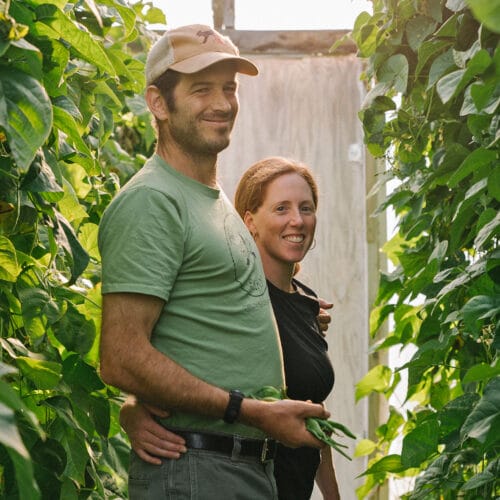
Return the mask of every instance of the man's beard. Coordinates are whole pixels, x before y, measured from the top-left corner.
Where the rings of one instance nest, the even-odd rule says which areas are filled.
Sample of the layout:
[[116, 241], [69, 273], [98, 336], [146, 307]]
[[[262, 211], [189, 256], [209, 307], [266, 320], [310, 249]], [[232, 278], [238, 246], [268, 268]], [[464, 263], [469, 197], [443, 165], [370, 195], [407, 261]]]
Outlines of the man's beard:
[[230, 140], [229, 133], [231, 132], [234, 120], [233, 116], [229, 131], [221, 132], [219, 136], [213, 134], [214, 137], [206, 138], [203, 133], [199, 131], [196, 120], [191, 120], [187, 122], [180, 123], [170, 123], [169, 130], [171, 136], [178, 145], [187, 153], [194, 156], [216, 155], [228, 147]]

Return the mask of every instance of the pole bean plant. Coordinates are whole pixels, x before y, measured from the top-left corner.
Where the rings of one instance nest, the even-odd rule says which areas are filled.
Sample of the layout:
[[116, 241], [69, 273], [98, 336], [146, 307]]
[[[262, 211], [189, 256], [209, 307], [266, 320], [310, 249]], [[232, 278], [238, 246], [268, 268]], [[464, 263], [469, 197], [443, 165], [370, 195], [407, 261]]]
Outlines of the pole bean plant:
[[114, 0], [0, 0], [0, 498], [35, 500], [39, 499], [126, 498], [126, 468], [129, 448], [118, 423], [119, 393], [103, 384], [96, 370], [100, 321], [100, 276], [96, 237], [101, 213], [123, 180], [137, 169], [154, 141], [154, 134], [141, 95], [144, 87], [143, 60], [154, 34], [146, 29], [149, 23], [165, 23], [164, 15], [149, 3]]
[[[500, 259], [500, 2], [492, 0], [373, 0], [373, 12], [358, 15], [352, 36], [365, 63], [366, 99], [360, 113], [367, 149], [386, 166], [380, 174], [380, 187], [393, 186], [379, 210], [380, 214], [391, 207], [397, 218], [396, 232], [383, 249], [392, 263], [392, 270], [381, 273], [378, 294], [369, 319], [373, 337], [391, 317], [387, 334], [381, 333], [374, 350], [412, 351], [410, 358], [393, 366], [377, 365], [356, 385], [357, 400], [375, 392], [390, 399], [387, 417], [372, 438], [359, 442], [356, 454], [369, 456], [364, 485], [357, 490], [359, 499], [372, 495], [391, 478], [410, 478], [407, 499], [487, 499], [500, 497]], [[404, 373], [408, 376], [403, 395], [404, 407], [393, 405], [391, 398]]]

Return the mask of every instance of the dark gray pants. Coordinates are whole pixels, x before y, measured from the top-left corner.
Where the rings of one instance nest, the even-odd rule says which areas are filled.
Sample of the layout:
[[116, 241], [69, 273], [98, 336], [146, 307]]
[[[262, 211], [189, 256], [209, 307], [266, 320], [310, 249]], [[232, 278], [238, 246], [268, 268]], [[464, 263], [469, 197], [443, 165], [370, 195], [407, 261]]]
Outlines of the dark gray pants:
[[273, 473], [273, 460], [262, 463], [257, 459], [242, 458], [233, 453], [232, 457], [219, 453], [202, 450], [188, 450], [179, 460], [164, 459], [161, 466], [148, 464], [141, 459], [132, 451], [129, 473], [129, 499], [134, 500], [277, 500], [277, 491]]

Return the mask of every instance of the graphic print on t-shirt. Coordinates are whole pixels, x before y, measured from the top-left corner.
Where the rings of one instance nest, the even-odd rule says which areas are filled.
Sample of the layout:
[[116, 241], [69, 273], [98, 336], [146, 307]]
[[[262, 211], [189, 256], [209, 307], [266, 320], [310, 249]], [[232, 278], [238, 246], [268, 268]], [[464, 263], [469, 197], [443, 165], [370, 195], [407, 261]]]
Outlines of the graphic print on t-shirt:
[[266, 290], [266, 283], [263, 274], [260, 270], [258, 264], [258, 251], [253, 242], [246, 228], [242, 225], [241, 220], [238, 215], [232, 214], [227, 214], [224, 223], [224, 228], [229, 251], [233, 262], [235, 279], [249, 295], [256, 297], [263, 295]]

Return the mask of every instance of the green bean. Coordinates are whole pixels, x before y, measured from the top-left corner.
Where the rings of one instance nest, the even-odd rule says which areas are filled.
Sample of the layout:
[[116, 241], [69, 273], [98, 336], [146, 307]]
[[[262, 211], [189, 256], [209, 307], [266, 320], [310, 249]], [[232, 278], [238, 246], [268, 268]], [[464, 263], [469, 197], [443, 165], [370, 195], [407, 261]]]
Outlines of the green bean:
[[[341, 449], [348, 446], [337, 441], [331, 437], [332, 433], [341, 437], [340, 431], [346, 436], [355, 439], [356, 436], [345, 426], [337, 422], [330, 420], [313, 417], [306, 419], [306, 428], [316, 438], [333, 448], [349, 460], [352, 459]], [[270, 402], [287, 399], [286, 389], [281, 389], [271, 386], [265, 386], [255, 391], [245, 395], [249, 398], [262, 400]]]

